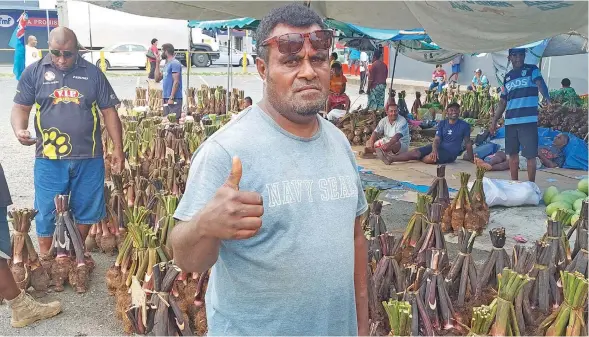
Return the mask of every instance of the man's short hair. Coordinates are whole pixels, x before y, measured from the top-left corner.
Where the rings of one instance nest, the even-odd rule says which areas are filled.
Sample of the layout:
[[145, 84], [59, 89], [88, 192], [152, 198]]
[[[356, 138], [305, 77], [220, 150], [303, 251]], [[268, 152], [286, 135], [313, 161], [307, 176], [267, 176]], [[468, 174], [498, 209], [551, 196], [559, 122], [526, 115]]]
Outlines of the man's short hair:
[[153, 38], [151, 41], [151, 43], [152, 45], [159, 40], [155, 39], [157, 38]]
[[448, 104], [447, 109], [449, 109], [453, 107], [454, 108], [460, 109], [460, 107], [459, 103], [455, 102], [451, 102], [453, 103]]
[[374, 59], [380, 59], [380, 58], [382, 55], [382, 53], [380, 49], [378, 49], [374, 51]]
[[335, 52], [334, 51], [331, 55], [331, 57], [335, 60], [339, 59], [338, 58], [338, 54]]
[[441, 67], [442, 67], [442, 64], [436, 64], [436, 68]]
[[290, 3], [290, 4], [272, 9], [260, 22], [255, 34], [256, 44], [256, 49], [259, 57], [262, 57], [263, 61], [268, 61], [268, 48], [261, 45], [264, 41], [271, 37], [270, 35], [275, 27], [280, 24], [284, 24], [290, 26], [299, 28], [317, 25], [323, 29], [326, 27], [321, 17], [311, 9], [301, 4], [295, 3]]
[[570, 87], [571, 83], [570, 79], [566, 78], [565, 78], [561, 81], [561, 85], [564, 87]]
[[243, 99], [251, 104], [253, 104], [251, 97], [248, 96]]
[[174, 46], [173, 45], [169, 43], [166, 43], [161, 46], [161, 49], [167, 53], [169, 55], [173, 55], [175, 52]]

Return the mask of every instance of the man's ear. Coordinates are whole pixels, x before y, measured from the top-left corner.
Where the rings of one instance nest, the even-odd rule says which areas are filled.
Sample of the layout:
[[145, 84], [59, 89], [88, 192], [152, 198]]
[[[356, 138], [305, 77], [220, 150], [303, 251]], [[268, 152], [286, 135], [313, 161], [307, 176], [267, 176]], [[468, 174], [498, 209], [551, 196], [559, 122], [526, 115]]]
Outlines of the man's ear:
[[256, 60], [256, 67], [259, 74], [262, 80], [265, 81], [266, 79], [267, 64], [266, 63], [261, 57], [257, 57]]

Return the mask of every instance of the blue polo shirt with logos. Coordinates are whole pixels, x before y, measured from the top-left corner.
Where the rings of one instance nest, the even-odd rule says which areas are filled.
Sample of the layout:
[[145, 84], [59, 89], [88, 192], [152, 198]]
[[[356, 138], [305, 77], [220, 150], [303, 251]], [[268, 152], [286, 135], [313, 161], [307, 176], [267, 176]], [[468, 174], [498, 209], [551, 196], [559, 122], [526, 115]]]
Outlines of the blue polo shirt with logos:
[[36, 106], [34, 122], [37, 137], [36, 152], [36, 158], [61, 159], [85, 159], [103, 157], [103, 152], [101, 135], [100, 110], [115, 107], [120, 102], [105, 75], [94, 65], [78, 56], [73, 68], [64, 72], [53, 66], [49, 53], [43, 59], [31, 65], [24, 70], [17, 87], [17, 92], [14, 98], [14, 103], [27, 106]]
[[170, 98], [172, 92], [173, 84], [173, 73], [179, 73], [180, 77], [178, 86], [177, 90], [173, 99], [182, 100], [183, 96], [182, 89], [183, 91], [182, 78], [182, 65], [178, 60], [174, 59], [165, 64], [163, 72], [162, 86], [163, 90], [163, 99], [166, 100]]
[[537, 66], [529, 64], [525, 64], [519, 69], [513, 69], [506, 74], [504, 79], [504, 83], [501, 94], [501, 98], [506, 99], [507, 103], [505, 115], [505, 125], [532, 123], [538, 122], [539, 89], [535, 82], [539, 79], [543, 78]]

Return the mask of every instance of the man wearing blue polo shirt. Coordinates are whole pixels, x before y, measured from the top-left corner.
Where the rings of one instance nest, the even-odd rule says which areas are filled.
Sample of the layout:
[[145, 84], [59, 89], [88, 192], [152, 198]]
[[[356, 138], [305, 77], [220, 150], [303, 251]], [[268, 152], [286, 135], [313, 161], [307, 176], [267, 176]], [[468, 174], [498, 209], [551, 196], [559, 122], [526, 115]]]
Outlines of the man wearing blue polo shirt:
[[496, 130], [498, 120], [505, 111], [505, 151], [509, 156], [509, 166], [512, 180], [518, 180], [519, 157], [520, 145], [522, 154], [527, 160], [528, 181], [534, 182], [536, 173], [536, 158], [538, 154], [538, 106], [539, 100], [538, 96], [539, 90], [548, 104], [550, 103], [548, 89], [537, 66], [524, 63], [525, 53], [525, 48], [514, 48], [509, 50], [509, 60], [514, 68], [506, 74], [503, 83], [501, 98], [490, 126], [490, 133], [494, 135]]

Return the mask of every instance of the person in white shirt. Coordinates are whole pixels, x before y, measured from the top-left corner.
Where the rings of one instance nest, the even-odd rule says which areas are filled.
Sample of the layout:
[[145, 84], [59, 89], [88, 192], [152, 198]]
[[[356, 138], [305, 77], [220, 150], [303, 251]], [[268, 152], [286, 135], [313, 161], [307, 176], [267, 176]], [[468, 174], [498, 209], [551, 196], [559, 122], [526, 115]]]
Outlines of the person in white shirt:
[[360, 55], [360, 83], [359, 94], [363, 94], [365, 93], [364, 89], [367, 77], [368, 65], [368, 56], [366, 52], [362, 51]]
[[364, 151], [359, 153], [362, 158], [369, 158], [373, 156], [378, 148], [387, 153], [398, 154], [407, 152], [409, 148], [410, 138], [409, 127], [406, 119], [398, 114], [398, 108], [396, 104], [391, 104], [387, 106], [387, 116], [380, 120], [376, 128], [367, 142]]
[[41, 57], [40, 57], [38, 49], [36, 48], [37, 44], [37, 38], [33, 35], [29, 35], [28, 37], [27, 44], [25, 47], [25, 67], [27, 67], [31, 64], [36, 62], [36, 61], [40, 60]]

